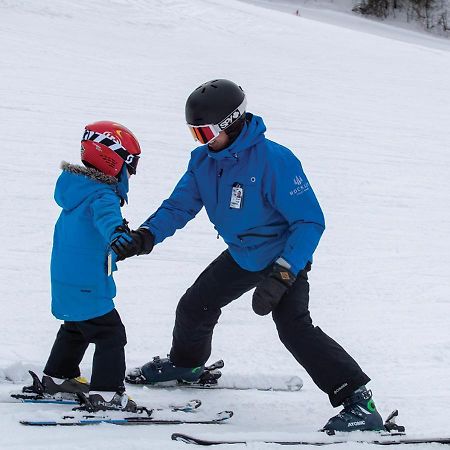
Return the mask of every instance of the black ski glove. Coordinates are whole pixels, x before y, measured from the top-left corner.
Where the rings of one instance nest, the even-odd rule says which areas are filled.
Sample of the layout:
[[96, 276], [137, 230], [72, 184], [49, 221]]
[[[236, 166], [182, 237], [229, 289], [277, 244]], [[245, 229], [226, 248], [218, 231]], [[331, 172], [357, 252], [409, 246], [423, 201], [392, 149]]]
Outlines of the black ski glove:
[[132, 231], [127, 235], [127, 239], [125, 239], [120, 235], [111, 242], [111, 247], [117, 255], [117, 262], [133, 256], [145, 254], [149, 254], [152, 250], [154, 246], [154, 236], [147, 228], [139, 228], [138, 230]]
[[255, 313], [262, 316], [268, 314], [276, 308], [283, 296], [295, 282], [296, 278], [294, 274], [284, 267], [276, 263], [275, 262], [269, 275], [259, 284], [257, 286], [253, 294], [252, 303], [252, 307]]

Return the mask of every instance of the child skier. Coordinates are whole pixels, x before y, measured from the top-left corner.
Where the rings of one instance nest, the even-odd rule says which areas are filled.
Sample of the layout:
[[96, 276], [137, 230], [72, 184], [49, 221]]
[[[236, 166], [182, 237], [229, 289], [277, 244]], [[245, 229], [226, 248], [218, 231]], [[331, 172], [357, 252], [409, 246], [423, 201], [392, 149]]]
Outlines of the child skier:
[[[137, 408], [135, 402], [127, 397], [124, 386], [126, 333], [124, 325], [112, 302], [117, 292], [111, 272], [117, 270], [115, 250], [130, 239], [130, 231], [122, 217], [120, 207], [127, 201], [128, 183], [129, 176], [135, 173], [141, 151], [138, 141], [131, 131], [118, 123], [102, 121], [87, 125], [81, 142], [81, 159], [84, 166], [62, 163], [62, 172], [55, 187], [55, 199], [62, 211], [55, 226], [51, 265], [52, 315], [65, 322], [61, 325], [44, 371], [41, 388], [46, 396], [85, 394], [86, 403], [92, 411], [110, 409], [134, 412]], [[90, 386], [80, 378], [79, 365], [90, 342], [96, 344]], [[24, 388], [24, 392], [30, 392], [29, 388]]]

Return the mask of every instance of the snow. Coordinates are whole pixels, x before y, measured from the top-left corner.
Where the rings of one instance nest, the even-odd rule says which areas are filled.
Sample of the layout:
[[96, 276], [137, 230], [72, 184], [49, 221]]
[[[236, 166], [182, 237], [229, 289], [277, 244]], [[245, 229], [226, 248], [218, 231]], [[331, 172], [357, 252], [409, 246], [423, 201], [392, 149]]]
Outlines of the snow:
[[[144, 148], [138, 175], [131, 180], [130, 203], [123, 213], [136, 227], [168, 196], [185, 169], [193, 142], [184, 124], [184, 101], [194, 87], [217, 76], [235, 80], [247, 90], [250, 111], [263, 116], [268, 128], [267, 136], [293, 149], [301, 160], [325, 213], [327, 229], [316, 253], [311, 277], [311, 312], [316, 324], [342, 344], [369, 374], [376, 403], [384, 417], [395, 408], [400, 409], [400, 422], [414, 435], [449, 435], [450, 369], [449, 297], [450, 249], [450, 176], [449, 93], [450, 55], [448, 41], [385, 26], [349, 26], [346, 20], [301, 17], [232, 0], [145, 0], [50, 1], [0, 0], [0, 75], [0, 117], [3, 159], [0, 168], [5, 190], [2, 196], [2, 257], [0, 261], [1, 328], [0, 374], [6, 379], [0, 386], [1, 397], [22, 385], [27, 369], [39, 370], [45, 362], [59, 325], [50, 313], [49, 266], [53, 225], [60, 211], [51, 198], [61, 159], [77, 163], [83, 126], [91, 121], [110, 119], [123, 123], [135, 132]], [[0, 404], [0, 449], [182, 449], [186, 445], [169, 441], [171, 432], [183, 432], [214, 438], [294, 438], [317, 429], [336, 411], [280, 343], [271, 319], [253, 315], [249, 293], [225, 309], [215, 333], [211, 361], [224, 358], [228, 373], [298, 375], [306, 382], [301, 392], [211, 391], [150, 391], [130, 387], [130, 394], [142, 402], [160, 405], [199, 397], [206, 411], [234, 409], [235, 415], [228, 424], [214, 426], [122, 427], [107, 425], [85, 428], [32, 429], [18, 425], [18, 420], [49, 408], [41, 405]], [[115, 278], [119, 289], [116, 305], [128, 330], [127, 363], [131, 368], [169, 350], [174, 313], [178, 299], [206, 265], [224, 248], [204, 212], [151, 254], [124, 262]], [[91, 349], [81, 368], [89, 376]], [[367, 445], [352, 443], [339, 448], [362, 449]], [[278, 448], [252, 442], [247, 448]], [[421, 445], [415, 449], [431, 449], [437, 446]]]
[[239, 0], [247, 3], [285, 12], [289, 14], [334, 25], [390, 38], [390, 39], [438, 48], [449, 49], [450, 41], [444, 37], [438, 37], [440, 33], [445, 35], [438, 26], [433, 30], [426, 30], [423, 24], [417, 21], [408, 21], [407, 10], [397, 10], [393, 16], [382, 19], [372, 16], [362, 16], [352, 11], [353, 7], [361, 2], [357, 0]]

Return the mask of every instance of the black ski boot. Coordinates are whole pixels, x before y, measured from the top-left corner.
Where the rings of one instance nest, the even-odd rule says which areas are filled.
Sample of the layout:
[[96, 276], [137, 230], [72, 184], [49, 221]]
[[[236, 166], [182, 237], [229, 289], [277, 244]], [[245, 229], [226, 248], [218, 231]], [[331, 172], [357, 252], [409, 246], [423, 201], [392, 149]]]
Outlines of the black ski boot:
[[157, 355], [153, 360], [147, 363], [140, 368], [134, 369], [127, 374], [126, 379], [127, 382], [135, 384], [150, 384], [175, 380], [183, 382], [194, 383], [200, 379], [204, 371], [204, 366], [189, 368], [175, 366], [168, 357], [162, 359]]
[[379, 431], [384, 430], [383, 421], [380, 415], [376, 409], [375, 404], [372, 398], [372, 392], [363, 386], [354, 392], [351, 396], [344, 400], [342, 404], [344, 408], [340, 413], [330, 419], [321, 431], [325, 431], [328, 435], [337, 432], [364, 431]]
[[89, 384], [85, 378], [81, 377], [74, 378], [68, 379], [58, 379], [47, 375], [43, 375], [42, 379], [42, 383], [44, 387], [44, 392], [48, 394], [53, 395], [59, 393], [71, 393], [75, 394], [79, 392], [83, 392], [84, 393], [89, 392]]
[[54, 398], [58, 398], [77, 399], [77, 393], [85, 393], [89, 392], [89, 385], [86, 379], [80, 377], [68, 379], [58, 379], [44, 374], [41, 381], [37, 375], [33, 371], [29, 371], [33, 381], [32, 385], [23, 387], [22, 390], [23, 395], [14, 395], [15, 398], [31, 398], [35, 399]]
[[95, 391], [91, 391], [87, 397], [85, 394], [78, 394], [81, 405], [80, 407], [74, 408], [74, 410], [78, 410], [90, 412], [96, 412], [109, 410], [126, 412], [137, 413], [142, 412], [143, 408], [138, 408], [137, 404], [125, 393]]

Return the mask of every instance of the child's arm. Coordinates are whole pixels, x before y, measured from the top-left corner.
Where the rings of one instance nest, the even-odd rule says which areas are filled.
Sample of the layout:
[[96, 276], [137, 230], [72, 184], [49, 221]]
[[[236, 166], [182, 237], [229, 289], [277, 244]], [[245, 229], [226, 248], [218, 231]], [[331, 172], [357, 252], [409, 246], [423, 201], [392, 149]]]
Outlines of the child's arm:
[[112, 246], [120, 239], [130, 239], [130, 231], [125, 220], [123, 219], [120, 208], [120, 202], [116, 194], [112, 192], [103, 192], [92, 201], [91, 208], [94, 220], [94, 224], [109, 245], [105, 263], [107, 276], [111, 276], [113, 271], [117, 271], [117, 255]]
[[92, 201], [91, 206], [95, 226], [107, 242], [110, 243], [116, 233], [116, 228], [123, 226], [123, 219], [120, 208], [120, 201], [117, 195], [111, 191], [103, 192]]

